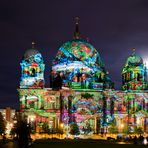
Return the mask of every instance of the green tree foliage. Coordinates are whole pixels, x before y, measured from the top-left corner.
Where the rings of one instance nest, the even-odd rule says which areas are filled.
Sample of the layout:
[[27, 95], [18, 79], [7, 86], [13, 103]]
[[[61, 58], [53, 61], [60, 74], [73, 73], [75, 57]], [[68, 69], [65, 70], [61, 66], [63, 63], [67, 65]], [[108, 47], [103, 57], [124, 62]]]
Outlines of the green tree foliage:
[[116, 120], [114, 119], [112, 123], [110, 125], [108, 129], [109, 131], [109, 133], [116, 134], [114, 133], [118, 133], [118, 129], [116, 124]]
[[43, 132], [45, 133], [49, 133], [49, 127], [47, 123], [43, 123], [42, 128]]
[[16, 128], [14, 124], [14, 127], [11, 129], [10, 134], [13, 138], [14, 137], [16, 133]]
[[118, 129], [117, 126], [113, 125], [111, 125], [108, 130], [109, 130], [109, 133], [116, 134], [114, 133], [118, 133]]
[[143, 134], [144, 132], [142, 128], [143, 127], [139, 127], [135, 128], [135, 133], [138, 134]]
[[6, 129], [5, 125], [5, 121], [2, 114], [0, 112], [0, 134], [3, 135], [1, 134], [5, 133], [5, 129]]
[[70, 134], [73, 135], [79, 135], [80, 133], [79, 128], [77, 124], [78, 123], [72, 123], [70, 127]]
[[16, 115], [16, 120], [17, 120], [16, 124], [15, 124], [13, 129], [11, 131], [12, 136], [16, 134], [17, 136], [18, 143], [20, 148], [27, 148], [28, 146], [29, 141], [30, 137], [30, 134], [31, 130], [30, 126], [27, 122], [26, 117], [20, 113]]
[[21, 120], [19, 124], [18, 123], [17, 131], [18, 137], [19, 147], [26, 147], [27, 148], [29, 142], [30, 134], [30, 126], [28, 125], [26, 120]]

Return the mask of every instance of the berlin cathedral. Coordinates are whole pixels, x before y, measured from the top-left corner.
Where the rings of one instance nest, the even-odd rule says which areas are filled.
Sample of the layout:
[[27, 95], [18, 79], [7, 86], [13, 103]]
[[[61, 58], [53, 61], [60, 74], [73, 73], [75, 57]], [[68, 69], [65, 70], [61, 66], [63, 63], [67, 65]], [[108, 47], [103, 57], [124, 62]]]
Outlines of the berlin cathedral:
[[125, 64], [122, 70], [121, 76], [122, 78], [122, 86], [120, 90], [114, 90], [114, 84], [110, 78], [109, 73], [106, 69], [98, 51], [88, 41], [81, 38], [79, 28], [79, 22], [77, 18], [73, 40], [65, 42], [58, 50], [56, 55], [52, 61], [52, 66], [50, 72], [50, 88], [43, 87], [45, 86], [44, 74], [45, 66], [43, 58], [40, 52], [32, 44], [32, 48], [25, 51], [22, 61], [20, 63], [21, 68], [20, 85], [17, 90], [19, 95], [20, 107], [20, 111], [26, 115], [28, 122], [33, 122], [36, 132], [40, 132], [45, 124], [51, 129], [55, 131], [62, 126], [64, 134], [72, 134], [75, 130], [75, 134], [83, 135], [105, 133], [136, 133], [139, 129], [144, 133], [148, 133], [148, 93], [147, 70], [142, 58], [136, 53], [135, 48], [133, 50], [127, 59], [125, 59]]

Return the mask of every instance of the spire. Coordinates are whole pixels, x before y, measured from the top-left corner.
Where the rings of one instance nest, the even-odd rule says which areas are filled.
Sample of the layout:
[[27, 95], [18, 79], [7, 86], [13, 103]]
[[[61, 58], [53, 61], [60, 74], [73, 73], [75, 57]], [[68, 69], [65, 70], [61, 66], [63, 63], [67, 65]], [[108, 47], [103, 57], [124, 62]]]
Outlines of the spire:
[[79, 26], [79, 19], [80, 21], [79, 17], [76, 17], [75, 20], [75, 26], [74, 39], [80, 39], [80, 35]]
[[134, 48], [131, 50], [133, 51], [132, 55], [135, 55], [136, 49]]
[[86, 40], [88, 43], [90, 41], [89, 37], [87, 37]]
[[147, 65], [147, 64], [145, 61], [144, 63], [145, 69]]
[[35, 47], [35, 43], [36, 42], [32, 41], [32, 49], [36, 48]]

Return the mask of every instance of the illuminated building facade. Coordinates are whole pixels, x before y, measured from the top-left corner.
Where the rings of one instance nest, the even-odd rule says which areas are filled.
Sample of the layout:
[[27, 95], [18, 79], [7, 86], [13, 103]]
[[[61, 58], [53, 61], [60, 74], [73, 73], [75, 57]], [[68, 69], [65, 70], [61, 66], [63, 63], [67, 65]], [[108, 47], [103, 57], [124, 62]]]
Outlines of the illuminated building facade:
[[103, 62], [98, 52], [91, 44], [86, 41], [81, 39], [77, 19], [76, 24], [76, 29], [74, 35], [74, 39], [63, 44], [59, 49], [52, 63], [52, 69], [50, 74], [51, 88], [44, 88], [44, 72], [45, 66], [41, 55], [34, 47], [28, 51], [26, 51], [24, 58], [21, 63], [22, 72], [20, 86], [18, 90], [20, 99], [20, 108], [28, 117], [28, 122], [36, 126], [36, 132], [40, 131], [44, 124], [48, 125], [49, 129], [56, 130], [60, 128], [60, 124], [63, 124], [63, 130], [66, 134], [73, 133], [75, 126], [75, 134], [80, 134], [84, 135], [96, 133], [119, 133], [128, 132], [132, 133], [136, 131], [137, 128], [141, 128], [143, 131], [148, 133], [148, 97], [147, 70], [143, 62], [142, 58], [133, 51], [132, 55], [128, 58], [122, 73], [122, 90], [115, 90], [113, 82], [111, 80]]

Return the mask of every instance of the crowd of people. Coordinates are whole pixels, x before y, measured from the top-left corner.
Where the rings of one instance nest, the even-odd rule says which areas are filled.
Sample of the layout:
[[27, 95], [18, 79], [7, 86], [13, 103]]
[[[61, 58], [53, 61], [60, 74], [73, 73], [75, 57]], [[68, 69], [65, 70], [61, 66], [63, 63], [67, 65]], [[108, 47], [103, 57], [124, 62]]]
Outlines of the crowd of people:
[[148, 144], [148, 136], [146, 137], [145, 137], [142, 135], [136, 136], [138, 135], [130, 136], [132, 135], [128, 135], [124, 137], [120, 136], [117, 136], [117, 141], [122, 141], [129, 142], [135, 144]]

